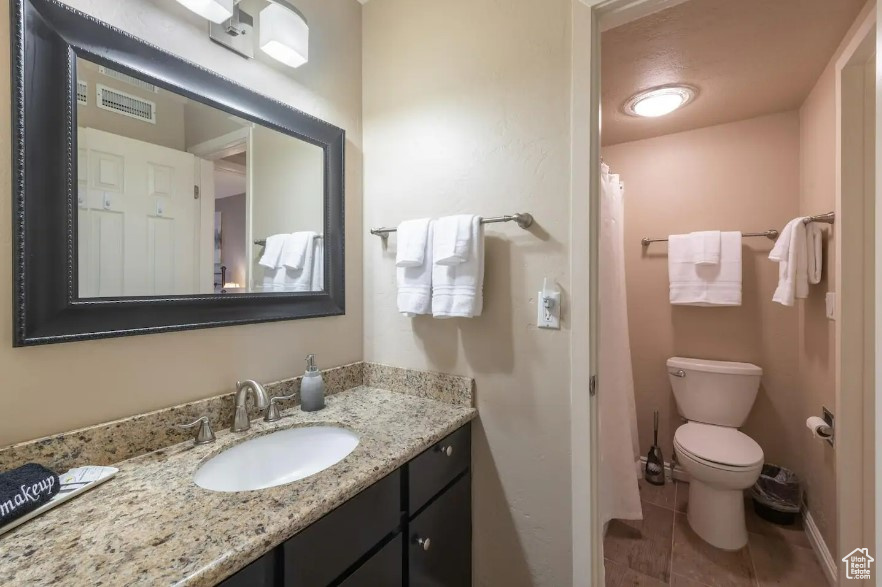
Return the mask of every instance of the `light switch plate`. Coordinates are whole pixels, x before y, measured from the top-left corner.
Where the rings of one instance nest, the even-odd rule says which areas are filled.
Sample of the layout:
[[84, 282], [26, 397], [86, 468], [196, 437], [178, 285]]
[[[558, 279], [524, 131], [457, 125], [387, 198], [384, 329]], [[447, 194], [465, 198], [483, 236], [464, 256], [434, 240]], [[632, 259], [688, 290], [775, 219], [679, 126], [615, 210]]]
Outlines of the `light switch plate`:
[[[560, 303], [561, 295], [559, 291], [538, 292], [537, 304], [538, 308], [537, 322], [538, 328], [551, 329], [560, 329]], [[546, 311], [545, 302], [545, 298], [551, 301], [550, 307]]]

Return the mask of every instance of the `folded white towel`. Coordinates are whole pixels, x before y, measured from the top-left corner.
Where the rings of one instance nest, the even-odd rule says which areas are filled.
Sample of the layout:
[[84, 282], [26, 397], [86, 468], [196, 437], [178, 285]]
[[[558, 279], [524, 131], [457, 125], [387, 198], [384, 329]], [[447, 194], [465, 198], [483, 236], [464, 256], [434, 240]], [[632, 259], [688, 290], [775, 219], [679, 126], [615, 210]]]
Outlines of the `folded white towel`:
[[258, 264], [268, 269], [275, 269], [279, 264], [281, 253], [286, 241], [290, 235], [286, 234], [278, 234], [267, 237], [263, 252]]
[[[466, 261], [456, 265], [442, 265], [434, 263], [432, 271], [432, 313], [435, 318], [469, 317], [479, 316], [482, 312], [483, 300], [484, 256], [484, 235], [480, 217], [473, 216], [471, 222], [471, 251]], [[436, 231], [433, 243], [433, 255], [436, 246], [446, 247], [447, 243], [445, 238], [439, 239]]]
[[821, 281], [823, 266], [822, 252], [823, 244], [823, 233], [820, 226], [814, 223], [810, 223], [806, 227], [807, 253], [807, 276], [809, 284], [817, 284]]
[[433, 243], [433, 259], [435, 264], [448, 266], [464, 263], [471, 258], [473, 243], [472, 225], [475, 215], [455, 215], [441, 218], [435, 221]]
[[769, 259], [779, 263], [779, 283], [773, 295], [773, 301], [786, 306], [793, 306], [796, 298], [806, 298], [808, 294], [808, 274], [806, 240], [806, 228], [802, 218], [795, 218], [786, 225], [769, 255]]
[[741, 306], [742, 263], [741, 254], [741, 232], [722, 232], [720, 242], [720, 262], [715, 265], [699, 265], [695, 263], [694, 242], [689, 235], [670, 235], [669, 240], [668, 262], [670, 286], [670, 303], [676, 305], [715, 306]]
[[282, 265], [274, 269], [264, 268], [263, 290], [270, 292], [295, 292], [312, 291], [315, 252], [316, 250], [316, 232], [304, 232], [307, 236], [304, 258], [300, 269], [290, 269]]
[[720, 263], [721, 231], [700, 231], [689, 234], [692, 243], [694, 258], [694, 262], [699, 265], [715, 265]]
[[[433, 272], [432, 249], [435, 222], [429, 221], [426, 226], [426, 237], [423, 243], [423, 263], [418, 266], [396, 268], [397, 294], [397, 306], [399, 312], [408, 317], [432, 313], [432, 276]], [[401, 236], [399, 232], [399, 245], [401, 244]]]
[[310, 291], [317, 291], [319, 292], [324, 290], [324, 243], [323, 238], [313, 238], [314, 242], [313, 265], [311, 275], [311, 282]]
[[427, 242], [431, 242], [428, 236], [429, 218], [410, 220], [400, 223], [397, 228], [397, 242], [396, 267], [419, 267], [424, 264], [425, 254], [427, 247]]
[[288, 236], [285, 242], [281, 255], [280, 265], [293, 270], [298, 270], [303, 268], [306, 256], [307, 248], [313, 244], [309, 241], [314, 238], [317, 233], [305, 231], [303, 232], [296, 232]]

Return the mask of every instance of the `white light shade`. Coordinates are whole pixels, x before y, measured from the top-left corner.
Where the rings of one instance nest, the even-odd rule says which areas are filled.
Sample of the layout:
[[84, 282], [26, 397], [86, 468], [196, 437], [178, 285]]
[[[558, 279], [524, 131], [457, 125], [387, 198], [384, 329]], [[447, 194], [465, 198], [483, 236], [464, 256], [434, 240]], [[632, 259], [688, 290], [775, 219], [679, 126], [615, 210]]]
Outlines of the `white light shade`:
[[646, 117], [659, 117], [670, 113], [684, 106], [694, 99], [696, 92], [694, 88], [684, 85], [676, 85], [655, 88], [641, 92], [631, 97], [625, 104], [625, 112], [635, 116]]
[[308, 61], [308, 51], [309, 31], [307, 23], [300, 15], [285, 7], [277, 4], [270, 4], [259, 13], [259, 43], [261, 50], [281, 62], [292, 67], [299, 67]]
[[221, 23], [233, 16], [233, 12], [234, 0], [176, 0], [181, 4], [192, 11], [209, 20], [215, 23]]

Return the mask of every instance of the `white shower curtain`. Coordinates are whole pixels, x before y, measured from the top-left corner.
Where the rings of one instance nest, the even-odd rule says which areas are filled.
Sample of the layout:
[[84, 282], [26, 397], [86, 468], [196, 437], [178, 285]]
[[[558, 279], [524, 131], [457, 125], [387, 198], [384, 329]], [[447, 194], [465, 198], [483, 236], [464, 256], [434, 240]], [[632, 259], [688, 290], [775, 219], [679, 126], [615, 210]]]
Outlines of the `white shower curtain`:
[[610, 174], [608, 165], [602, 164], [599, 248], [599, 329], [598, 410], [600, 455], [599, 480], [601, 521], [605, 526], [610, 519], [643, 519], [637, 478], [639, 451], [636, 420], [636, 411], [630, 349], [626, 297], [623, 223], [624, 219], [624, 187], [617, 174]]

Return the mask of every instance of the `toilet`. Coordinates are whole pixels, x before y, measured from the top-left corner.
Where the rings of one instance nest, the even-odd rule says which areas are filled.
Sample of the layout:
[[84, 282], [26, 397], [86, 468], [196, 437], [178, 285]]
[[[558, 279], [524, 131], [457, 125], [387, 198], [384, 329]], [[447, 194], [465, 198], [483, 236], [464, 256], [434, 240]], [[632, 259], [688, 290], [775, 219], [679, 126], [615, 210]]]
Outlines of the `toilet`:
[[762, 369], [754, 364], [678, 357], [667, 359], [667, 369], [678, 411], [688, 421], [675, 431], [674, 448], [678, 462], [690, 475], [687, 518], [691, 528], [703, 539], [715, 547], [726, 550], [738, 550], [747, 544], [743, 491], [755, 483], [761, 471], [764, 456], [761, 447], [751, 438], [738, 430], [747, 418], [757, 395]]

